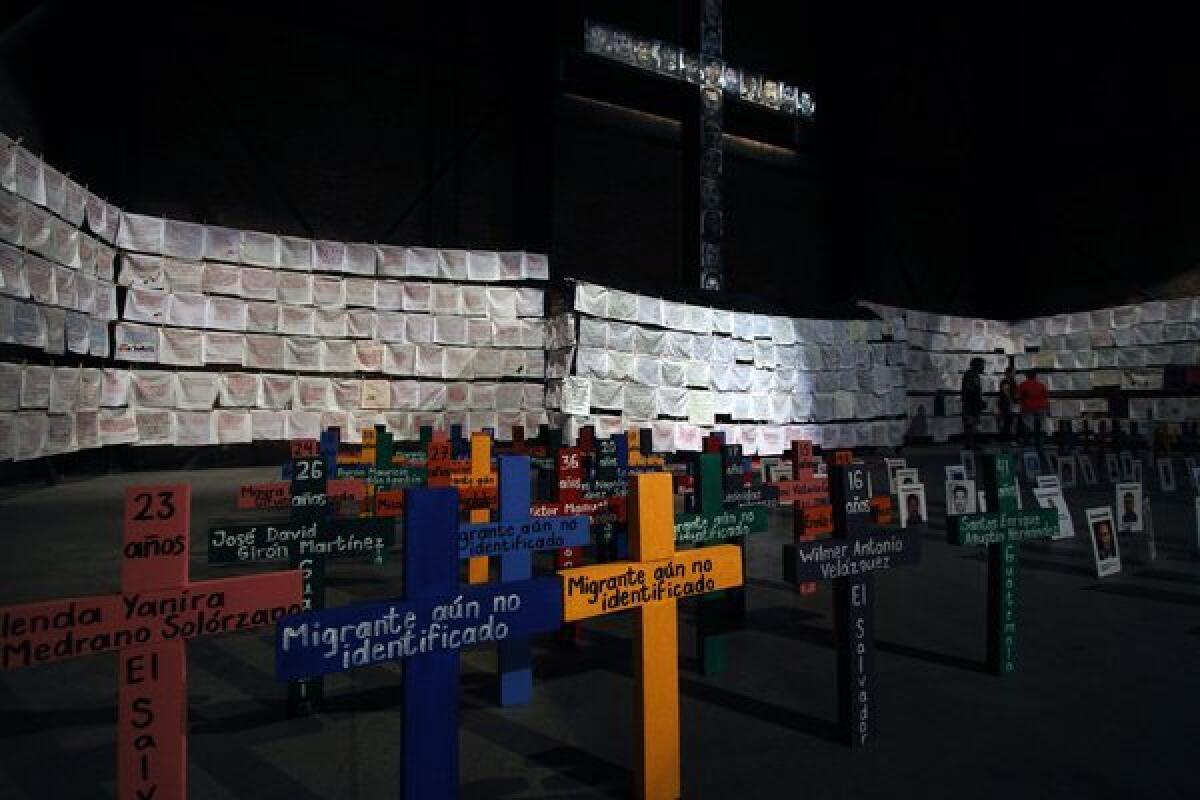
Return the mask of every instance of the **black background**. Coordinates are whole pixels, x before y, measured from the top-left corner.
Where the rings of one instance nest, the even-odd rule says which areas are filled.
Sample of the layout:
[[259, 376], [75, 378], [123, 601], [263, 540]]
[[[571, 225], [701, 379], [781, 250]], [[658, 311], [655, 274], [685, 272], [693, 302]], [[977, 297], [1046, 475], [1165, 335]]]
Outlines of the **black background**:
[[[131, 4], [8, 3], [0, 12], [0, 128], [128, 210], [335, 240], [551, 251], [554, 277], [576, 276], [669, 296], [687, 296], [698, 278], [680, 262], [679, 129], [685, 86], [580, 55], [585, 16], [669, 41], [686, 41], [680, 2], [461, 3], [432, 4]], [[727, 105], [725, 254], [729, 275], [725, 306], [842, 317], [855, 297], [940, 311], [1008, 318], [1200, 291], [1197, 165], [1196, 56], [1183, 19], [1127, 6], [1048, 10], [1041, 4], [855, 7], [725, 0], [725, 56], [732, 62], [814, 91], [818, 122], [794, 133], [778, 116]]]

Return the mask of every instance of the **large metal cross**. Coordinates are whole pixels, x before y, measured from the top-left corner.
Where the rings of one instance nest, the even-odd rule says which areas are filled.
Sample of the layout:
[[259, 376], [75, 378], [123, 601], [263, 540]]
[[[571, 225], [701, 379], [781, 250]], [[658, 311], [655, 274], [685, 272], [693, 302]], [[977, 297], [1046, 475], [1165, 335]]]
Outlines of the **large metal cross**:
[[811, 120], [816, 112], [812, 96], [796, 87], [732, 65], [723, 60], [722, 0], [693, 0], [698, 3], [699, 52], [694, 51], [599, 23], [585, 21], [585, 48], [588, 53], [698, 86], [697, 113], [686, 115], [683, 121], [684, 181], [684, 265], [700, 265], [700, 288], [719, 292], [726, 284], [722, 256], [723, 222], [722, 176], [723, 172], [723, 103], [726, 95], [774, 112]]

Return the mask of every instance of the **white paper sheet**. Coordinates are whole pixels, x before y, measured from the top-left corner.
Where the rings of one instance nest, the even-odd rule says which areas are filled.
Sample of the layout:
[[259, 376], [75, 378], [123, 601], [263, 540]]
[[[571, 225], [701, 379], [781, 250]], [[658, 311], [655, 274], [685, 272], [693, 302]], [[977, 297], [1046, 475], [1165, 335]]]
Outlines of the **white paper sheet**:
[[215, 419], [213, 413], [209, 411], [174, 411], [175, 425], [175, 444], [182, 446], [200, 446], [216, 444], [217, 440], [215, 426]]
[[292, 305], [312, 305], [314, 293], [314, 275], [302, 273], [278, 273], [278, 297], [281, 302]]
[[373, 311], [358, 309], [350, 309], [347, 316], [348, 322], [348, 335], [353, 338], [372, 338], [376, 336], [377, 314]]
[[321, 340], [320, 355], [320, 371], [342, 373], [356, 371], [355, 343], [351, 340]]
[[104, 446], [136, 442], [138, 438], [138, 429], [134, 409], [127, 407], [123, 408], [103, 408], [98, 412], [97, 423], [100, 444]]
[[203, 332], [183, 329], [159, 328], [158, 359], [160, 363], [169, 365], [200, 366], [204, 364], [204, 337]]
[[163, 250], [163, 242], [164, 222], [162, 218], [130, 213], [122, 212], [120, 216], [120, 225], [117, 238], [117, 244], [120, 248], [154, 254], [161, 254]]
[[279, 310], [279, 329], [281, 333], [290, 335], [311, 336], [315, 334], [315, 308], [289, 305], [280, 305]]
[[280, 266], [280, 241], [277, 235], [269, 233], [253, 231], [242, 231], [240, 261], [245, 264], [258, 266], [275, 267]]
[[234, 373], [221, 373], [219, 383], [219, 399], [222, 407], [234, 407], [253, 408], [259, 405], [262, 377], [255, 373]]
[[131, 405], [144, 408], [173, 408], [176, 400], [176, 388], [175, 373], [167, 371], [147, 370], [135, 370], [130, 372], [131, 386]]
[[264, 410], [251, 410], [250, 414], [252, 438], [256, 440], [281, 440], [285, 438], [285, 430], [287, 417], [285, 412]]
[[241, 296], [246, 299], [275, 301], [278, 297], [279, 273], [273, 270], [243, 267], [241, 271]]
[[285, 337], [275, 336], [267, 334], [247, 334], [244, 366], [261, 369], [283, 369], [285, 360]]
[[[165, 322], [174, 326], [196, 328], [204, 328], [206, 321], [208, 298], [201, 294], [179, 293], [168, 294]], [[127, 312], [129, 294], [127, 297]], [[144, 321], [158, 321], [153, 319]]]
[[221, 444], [251, 443], [253, 437], [253, 432], [250, 412], [246, 411], [219, 410], [214, 413], [217, 441]]
[[280, 306], [276, 303], [266, 302], [248, 301], [246, 305], [247, 309], [246, 328], [247, 332], [270, 333], [278, 332], [279, 327]]
[[169, 259], [163, 259], [163, 270], [168, 291], [172, 293], [185, 293], [200, 294], [204, 292], [204, 286], [205, 264], [186, 262]]
[[176, 407], [181, 409], [194, 410], [207, 410], [212, 409], [216, 401], [219, 390], [219, 375], [215, 373], [193, 372], [178, 372], [176, 376]]
[[210, 329], [230, 331], [243, 331], [247, 329], [248, 312], [246, 302], [237, 298], [213, 296], [208, 298], [205, 327]]

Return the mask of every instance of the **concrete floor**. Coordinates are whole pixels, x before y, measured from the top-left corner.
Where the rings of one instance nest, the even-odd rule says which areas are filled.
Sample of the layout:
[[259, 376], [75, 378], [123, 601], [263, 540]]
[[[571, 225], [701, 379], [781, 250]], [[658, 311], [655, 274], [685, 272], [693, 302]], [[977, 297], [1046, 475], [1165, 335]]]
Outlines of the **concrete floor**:
[[[836, 694], [829, 590], [804, 598], [780, 582], [780, 544], [790, 537], [790, 514], [773, 511], [771, 533], [753, 537], [747, 560], [749, 614], [746, 629], [729, 636], [729, 672], [708, 680], [695, 671], [692, 611], [685, 604], [680, 625], [684, 798], [870, 797], [1076, 798], [1200, 797], [1192, 763], [1200, 702], [1200, 580], [1191, 490], [1183, 489], [1174, 498], [1154, 497], [1159, 560], [1145, 565], [1141, 543], [1123, 539], [1124, 574], [1101, 581], [1094, 577], [1082, 508], [1112, 502], [1109, 490], [1068, 492], [1080, 536], [1072, 541], [1023, 547], [1018, 674], [1002, 679], [983, 673], [986, 565], [981, 554], [943, 544], [941, 470], [950, 452], [907, 453], [926, 483], [934, 525], [925, 538], [924, 563], [877, 577], [878, 741], [854, 753], [836, 740]], [[282, 716], [283, 687], [273, 680], [273, 645], [269, 631], [201, 639], [189, 644], [189, 785], [192, 798], [392, 798], [398, 795], [400, 722], [398, 668], [372, 668], [330, 678], [325, 713], [291, 722]], [[527, 708], [497, 709], [494, 650], [481, 648], [464, 654], [462, 673], [461, 780], [463, 798], [609, 798], [629, 796], [633, 707], [628, 616], [586, 625], [583, 643], [572, 649], [541, 641], [535, 652], [535, 698]], [[0, 561], [0, 605], [117, 590], [122, 486], [185, 478], [193, 483], [193, 578], [239, 574], [203, 564], [203, 532], [214, 517], [230, 517], [237, 483], [274, 476], [268, 469], [221, 469], [190, 472], [143, 473], [70, 481], [53, 488], [6, 488], [0, 496], [4, 554]], [[0, 799], [113, 797], [115, 781], [116, 656], [99, 656], [0, 674]], [[330, 605], [388, 596], [396, 584], [398, 559], [380, 568], [346, 561], [330, 566]]]

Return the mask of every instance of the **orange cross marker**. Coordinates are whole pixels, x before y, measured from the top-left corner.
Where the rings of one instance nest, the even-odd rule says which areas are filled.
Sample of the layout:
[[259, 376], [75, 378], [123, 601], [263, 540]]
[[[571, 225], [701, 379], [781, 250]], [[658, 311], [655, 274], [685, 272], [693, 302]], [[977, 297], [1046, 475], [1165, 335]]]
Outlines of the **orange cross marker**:
[[636, 746], [636, 796], [644, 800], [677, 800], [681, 792], [677, 600], [743, 585], [742, 549], [735, 545], [719, 545], [676, 553], [671, 474], [649, 473], [632, 476], [629, 503], [630, 561], [602, 563], [560, 571], [565, 622], [629, 610], [635, 611], [634, 655]]
[[[469, 522], [474, 523], [488, 522], [490, 518], [489, 506], [494, 504], [497, 494], [497, 477], [492, 465], [492, 439], [487, 433], [472, 433], [470, 443], [471, 453], [468, 466], [450, 457], [450, 443], [444, 434], [436, 434], [429, 446], [429, 487], [452, 486], [459, 490], [460, 500], [469, 510]], [[473, 584], [487, 583], [489, 578], [489, 559], [485, 555], [468, 559], [468, 583]]]

